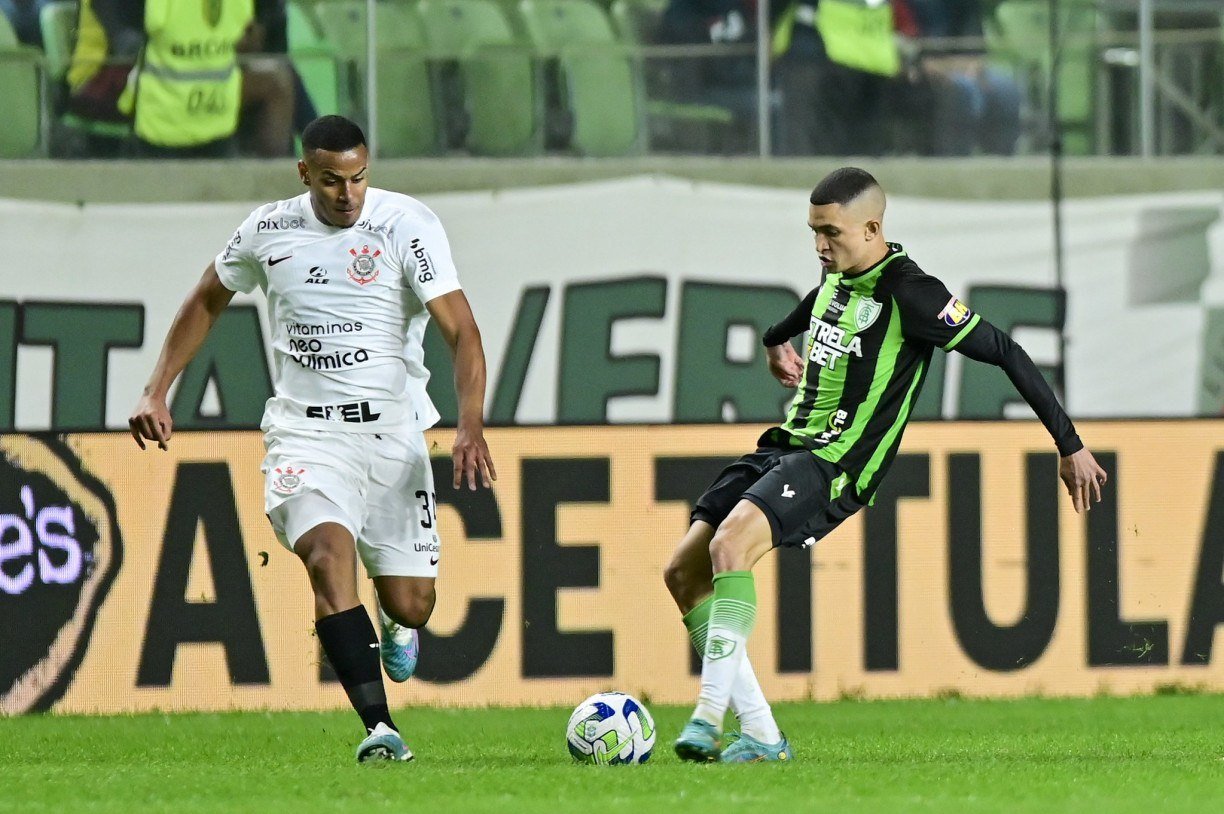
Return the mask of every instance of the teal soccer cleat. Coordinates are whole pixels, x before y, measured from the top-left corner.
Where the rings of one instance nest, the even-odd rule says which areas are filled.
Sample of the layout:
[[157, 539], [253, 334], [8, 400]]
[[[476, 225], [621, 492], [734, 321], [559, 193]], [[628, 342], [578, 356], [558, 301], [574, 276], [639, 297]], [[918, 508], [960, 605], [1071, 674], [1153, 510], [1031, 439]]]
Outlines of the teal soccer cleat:
[[735, 740], [722, 751], [720, 758], [722, 763], [783, 762], [793, 759], [793, 753], [787, 739], [783, 733], [780, 741], [774, 744], [766, 744], [750, 736], [741, 733], [734, 736]]
[[718, 733], [713, 724], [698, 718], [694, 718], [687, 723], [674, 745], [675, 752], [683, 760], [697, 762], [713, 762], [719, 759], [720, 752], [718, 740]]
[[419, 655], [419, 638], [417, 630], [401, 626], [389, 618], [380, 608], [381, 634], [380, 655], [386, 674], [393, 682], [400, 683], [407, 681], [415, 672]]
[[384, 723], [379, 723], [371, 733], [362, 741], [357, 750], [356, 755], [357, 761], [361, 763], [384, 760], [405, 762], [413, 760], [414, 755], [404, 743], [399, 733], [392, 729]]

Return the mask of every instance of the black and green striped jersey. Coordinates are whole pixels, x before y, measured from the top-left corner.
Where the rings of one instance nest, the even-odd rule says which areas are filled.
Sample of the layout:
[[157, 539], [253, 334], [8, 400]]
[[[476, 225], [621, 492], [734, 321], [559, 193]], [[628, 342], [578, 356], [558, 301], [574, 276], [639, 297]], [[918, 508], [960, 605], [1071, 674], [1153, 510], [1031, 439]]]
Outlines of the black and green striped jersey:
[[[762, 442], [803, 446], [842, 469], [847, 478], [835, 488], [851, 486], [863, 501], [872, 497], [896, 452], [930, 364], [933, 348], [951, 351], [977, 327], [981, 319], [935, 278], [924, 273], [899, 245], [890, 243], [888, 255], [870, 270], [854, 274], [827, 273], [819, 286], [803, 300], [810, 305], [804, 374], [782, 425], [767, 433]], [[784, 341], [800, 331], [797, 325], [780, 340]]]

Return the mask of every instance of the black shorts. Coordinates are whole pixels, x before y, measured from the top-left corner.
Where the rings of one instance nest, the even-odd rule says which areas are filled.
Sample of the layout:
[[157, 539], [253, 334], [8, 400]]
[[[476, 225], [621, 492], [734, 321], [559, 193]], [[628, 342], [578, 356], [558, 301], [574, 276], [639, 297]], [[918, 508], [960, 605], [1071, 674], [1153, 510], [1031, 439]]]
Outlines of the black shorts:
[[717, 528], [741, 499], [749, 500], [761, 509], [771, 525], [774, 546], [806, 548], [814, 544], [867, 504], [857, 498], [852, 486], [848, 484], [835, 495], [836, 482], [844, 475], [837, 467], [804, 449], [760, 448], [729, 465], [698, 500], [691, 514], [691, 521], [701, 520]]

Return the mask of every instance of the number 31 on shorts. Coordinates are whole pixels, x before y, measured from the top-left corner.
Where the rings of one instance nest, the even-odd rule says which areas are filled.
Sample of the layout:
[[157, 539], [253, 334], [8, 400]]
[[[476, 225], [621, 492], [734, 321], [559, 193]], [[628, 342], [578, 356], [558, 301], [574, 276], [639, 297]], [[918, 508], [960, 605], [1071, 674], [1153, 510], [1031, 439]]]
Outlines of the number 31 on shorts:
[[436, 517], [436, 494], [422, 490], [416, 490], [415, 497], [422, 499], [422, 512], [423, 516], [420, 522], [422, 527], [428, 529], [433, 528]]

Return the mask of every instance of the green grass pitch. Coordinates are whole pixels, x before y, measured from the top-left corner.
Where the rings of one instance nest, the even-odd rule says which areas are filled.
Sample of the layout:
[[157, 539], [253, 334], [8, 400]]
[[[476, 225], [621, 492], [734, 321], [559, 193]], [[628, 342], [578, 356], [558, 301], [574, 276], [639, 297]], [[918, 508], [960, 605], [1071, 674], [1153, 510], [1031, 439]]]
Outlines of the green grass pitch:
[[577, 766], [570, 761], [562, 736], [569, 709], [401, 710], [396, 716], [418, 758], [410, 764], [355, 765], [352, 758], [360, 727], [352, 713], [249, 713], [100, 717], [36, 716], [0, 719], [0, 812], [235, 812], [394, 811], [457, 812], [782, 812], [1087, 812], [1091, 814], [1224, 811], [1224, 695], [1178, 695], [1135, 698], [998, 701], [949, 700], [776, 705], [798, 757], [790, 764], [735, 766], [681, 764], [669, 748], [688, 710], [677, 707], [653, 707], [660, 736], [651, 763], [635, 767]]

